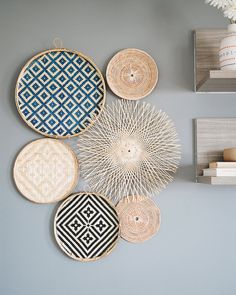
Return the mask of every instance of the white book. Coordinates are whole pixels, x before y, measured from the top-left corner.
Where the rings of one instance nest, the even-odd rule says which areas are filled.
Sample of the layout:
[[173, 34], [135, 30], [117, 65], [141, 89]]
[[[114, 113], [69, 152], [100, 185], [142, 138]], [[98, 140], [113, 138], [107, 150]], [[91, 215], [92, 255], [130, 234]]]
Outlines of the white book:
[[209, 164], [209, 168], [235, 168], [236, 170], [236, 162], [212, 162]]
[[236, 168], [206, 168], [208, 169], [203, 169], [203, 176], [236, 176]]

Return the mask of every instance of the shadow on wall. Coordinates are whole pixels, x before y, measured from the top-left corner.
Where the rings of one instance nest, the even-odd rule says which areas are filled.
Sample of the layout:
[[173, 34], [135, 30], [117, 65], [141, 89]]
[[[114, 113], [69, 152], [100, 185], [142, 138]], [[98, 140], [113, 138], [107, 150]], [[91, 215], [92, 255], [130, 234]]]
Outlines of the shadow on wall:
[[61, 202], [58, 203], [56, 203], [54, 208], [53, 209], [51, 213], [50, 220], [50, 238], [52, 242], [52, 243], [58, 251], [58, 252], [63, 253], [65, 257], [68, 257], [64, 252], [63, 250], [62, 252], [58, 245], [55, 238], [54, 229], [54, 221], [56, 214], [56, 213], [58, 209], [61, 204]]
[[31, 202], [26, 198], [25, 198], [18, 189], [16, 183], [14, 179], [14, 168], [15, 162], [20, 152], [25, 146], [31, 142], [31, 141], [24, 144], [24, 145], [19, 148], [17, 152], [13, 157], [13, 159], [10, 165], [10, 173], [9, 177], [12, 187], [14, 187], [14, 188], [17, 193], [18, 194], [14, 194], [14, 198], [15, 197], [17, 198], [19, 195], [23, 197], [25, 200]]
[[23, 67], [26, 63], [28, 60], [28, 59], [21, 63], [17, 68], [13, 75], [8, 91], [7, 99], [7, 103], [9, 104], [10, 109], [17, 121], [17, 124], [21, 124], [22, 126], [26, 126], [26, 124], [21, 118], [18, 112], [15, 101], [15, 92], [17, 80], [20, 73]]
[[193, 165], [187, 165], [185, 166], [181, 166], [179, 167], [175, 176], [176, 181], [187, 182], [195, 182], [195, 170]]
[[106, 86], [106, 90], [107, 94], [109, 94], [114, 95], [112, 91], [110, 89], [107, 82], [106, 77], [106, 70], [109, 62], [113, 56], [121, 50], [125, 48], [119, 48], [108, 56], [104, 62], [104, 64], [101, 68], [101, 71], [105, 81]]

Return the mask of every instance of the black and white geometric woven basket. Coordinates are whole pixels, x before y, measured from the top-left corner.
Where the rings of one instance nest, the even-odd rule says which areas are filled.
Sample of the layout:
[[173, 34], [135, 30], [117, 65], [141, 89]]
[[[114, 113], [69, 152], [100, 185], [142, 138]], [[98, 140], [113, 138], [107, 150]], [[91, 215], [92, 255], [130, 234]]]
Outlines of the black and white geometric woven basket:
[[110, 202], [105, 198], [97, 194], [91, 193], [77, 193], [66, 199], [57, 210], [54, 223], [54, 231], [57, 242], [62, 250], [69, 256], [74, 259], [82, 261], [93, 261], [109, 254], [115, 246], [119, 236], [119, 222], [116, 210]]

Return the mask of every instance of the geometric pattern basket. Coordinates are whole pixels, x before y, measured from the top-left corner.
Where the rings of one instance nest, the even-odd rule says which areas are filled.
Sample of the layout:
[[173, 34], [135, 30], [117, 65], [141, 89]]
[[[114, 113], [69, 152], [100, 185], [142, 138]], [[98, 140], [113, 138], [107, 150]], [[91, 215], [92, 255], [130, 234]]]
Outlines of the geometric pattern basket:
[[94, 63], [87, 57], [76, 51], [65, 49], [52, 49], [40, 53], [29, 60], [22, 70], [19, 76], [16, 87], [16, 105], [21, 116], [26, 123], [37, 132], [50, 137], [62, 138], [76, 136], [85, 130], [91, 125], [102, 110], [105, 100], [105, 84], [101, 73]]
[[86, 261], [93, 261], [101, 258], [109, 254], [114, 248], [117, 242], [119, 235], [119, 223], [117, 213], [112, 204], [105, 198], [97, 194], [91, 193], [77, 193], [65, 200], [58, 209], [55, 217], [54, 226], [54, 231], [56, 240], [61, 249], [69, 256], [75, 260]]

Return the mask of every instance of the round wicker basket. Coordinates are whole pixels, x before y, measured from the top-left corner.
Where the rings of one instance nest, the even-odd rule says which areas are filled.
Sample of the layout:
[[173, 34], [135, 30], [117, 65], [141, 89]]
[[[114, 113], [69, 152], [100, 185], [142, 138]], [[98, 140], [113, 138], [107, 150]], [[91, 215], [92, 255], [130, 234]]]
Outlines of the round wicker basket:
[[32, 201], [38, 203], [51, 203], [62, 200], [70, 194], [76, 186], [78, 179], [78, 174], [79, 170], [77, 157], [69, 146], [59, 140], [46, 138], [42, 139], [36, 140], [26, 145], [17, 156], [14, 167], [13, 176], [17, 187], [23, 196]]
[[141, 50], [129, 48], [122, 50], [115, 55], [110, 61], [107, 68], [106, 75], [107, 81], [110, 88], [116, 95], [122, 98], [132, 100], [137, 100], [142, 98], [150, 94], [156, 85], [158, 80], [158, 69], [156, 64], [154, 60], [150, 55], [145, 52]]
[[151, 238], [159, 230], [161, 217], [160, 216], [160, 210], [151, 199], [146, 197], [136, 196], [134, 197], [127, 197], [123, 199], [118, 203], [116, 207], [120, 222], [120, 227], [121, 237], [126, 240], [133, 243], [140, 243], [145, 241]]

